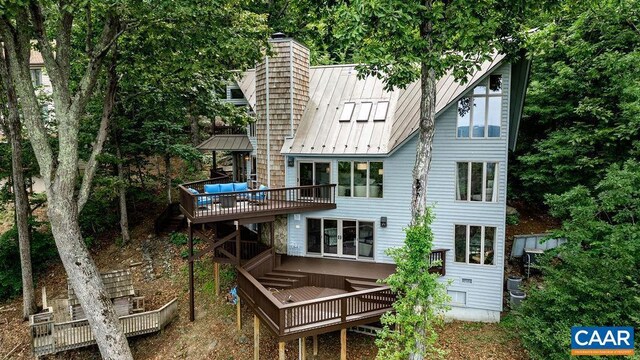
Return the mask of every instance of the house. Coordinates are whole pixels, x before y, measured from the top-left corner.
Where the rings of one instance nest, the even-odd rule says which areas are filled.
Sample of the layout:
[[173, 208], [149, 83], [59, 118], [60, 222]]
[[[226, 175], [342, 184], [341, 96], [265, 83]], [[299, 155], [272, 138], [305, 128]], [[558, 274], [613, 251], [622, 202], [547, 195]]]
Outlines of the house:
[[[269, 201], [279, 201], [281, 205], [259, 208], [246, 201], [224, 209], [214, 203], [204, 208], [194, 205], [194, 196], [202, 200], [206, 195], [182, 196], [183, 211], [191, 223], [213, 223], [232, 220], [237, 228], [244, 224], [262, 222], [258, 236], [271, 245], [272, 262], [266, 271], [255, 271], [267, 262], [258, 257], [244, 261], [236, 250], [240, 296], [261, 321], [273, 322], [271, 329], [284, 341], [371, 321], [389, 306], [389, 291], [378, 285], [376, 294], [374, 282], [393, 271], [392, 261], [386, 254], [387, 249], [403, 245], [404, 229], [411, 220], [412, 173], [415, 156], [419, 117], [420, 85], [418, 81], [404, 88], [385, 92], [383, 81], [372, 76], [359, 80], [354, 65], [309, 66], [309, 50], [301, 43], [277, 33], [271, 40], [273, 55], [240, 76], [228, 89], [228, 99], [250, 107], [255, 113], [256, 121], [242, 137], [244, 157], [242, 169], [256, 174], [256, 185], [261, 183]], [[449, 75], [440, 78], [437, 85], [436, 126], [427, 198], [434, 211], [433, 231], [435, 237], [433, 259], [442, 261], [436, 272], [441, 274], [451, 300], [450, 317], [464, 320], [498, 322], [503, 307], [506, 189], [509, 151], [515, 147], [530, 65], [525, 59], [509, 64], [501, 54], [495, 54], [462, 85]], [[359, 301], [341, 300], [351, 307], [361, 306], [365, 295], [380, 305], [345, 314], [344, 309], [319, 313], [312, 309], [294, 309], [287, 315], [288, 304], [274, 304], [279, 298], [277, 291], [273, 300], [262, 289], [294, 289], [310, 283], [328, 289], [340, 289], [347, 293], [366, 291]], [[320, 284], [314, 280], [322, 275], [338, 277]], [[315, 299], [322, 304], [324, 294], [308, 295], [304, 300]], [[298, 279], [294, 275], [307, 275], [307, 283], [291, 284]], [[233, 238], [231, 233], [226, 241], [221, 235], [216, 239], [218, 246]], [[238, 229], [235, 250], [242, 247]], [[331, 322], [332, 316], [340, 318], [341, 324]], [[213, 258], [222, 261], [225, 257], [218, 254]], [[371, 314], [366, 318], [358, 318], [363, 313]]]

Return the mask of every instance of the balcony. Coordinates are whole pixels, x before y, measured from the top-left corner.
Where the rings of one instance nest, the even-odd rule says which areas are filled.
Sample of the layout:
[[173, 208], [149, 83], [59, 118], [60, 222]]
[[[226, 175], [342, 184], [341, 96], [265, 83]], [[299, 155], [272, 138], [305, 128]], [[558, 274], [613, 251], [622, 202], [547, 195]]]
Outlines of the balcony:
[[213, 134], [211, 135], [245, 135], [246, 133], [246, 127], [240, 126], [233, 126], [226, 125], [222, 126], [214, 126], [213, 129]]
[[[335, 184], [291, 187], [258, 190], [254, 189], [239, 191], [210, 194], [203, 192], [206, 184], [226, 184], [232, 182], [227, 176], [218, 178], [183, 184], [179, 186], [180, 202], [180, 211], [193, 223], [205, 223], [265, 217], [310, 211], [335, 209]], [[197, 190], [198, 194], [192, 194], [193, 190]]]

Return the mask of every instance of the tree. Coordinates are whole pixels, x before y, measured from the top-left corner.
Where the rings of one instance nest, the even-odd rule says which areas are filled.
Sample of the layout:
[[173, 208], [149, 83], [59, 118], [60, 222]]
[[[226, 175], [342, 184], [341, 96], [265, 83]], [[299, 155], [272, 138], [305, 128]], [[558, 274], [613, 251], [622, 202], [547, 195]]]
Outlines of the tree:
[[570, 340], [569, 335], [571, 326], [640, 326], [640, 224], [640, 163], [636, 160], [628, 160], [623, 165], [615, 164], [608, 168], [605, 175], [592, 190], [580, 185], [560, 195], [548, 195], [546, 199], [553, 215], [563, 220], [562, 228], [553, 234], [552, 238], [564, 238], [568, 241], [563, 245], [546, 253], [541, 262], [542, 277], [540, 282], [528, 288], [527, 298], [517, 312], [516, 322], [524, 345], [532, 359], [565, 359], [569, 356]]
[[[78, 214], [86, 203], [96, 166], [96, 158], [100, 152], [106, 136], [108, 118], [103, 118], [100, 130], [96, 135], [92, 152], [78, 192], [75, 185], [78, 179], [78, 137], [80, 120], [92, 95], [105, 58], [123, 29], [118, 21], [117, 6], [113, 8], [87, 3], [86, 7], [78, 7], [63, 1], [57, 4], [32, 1], [26, 4], [21, 2], [11, 3], [0, 14], [0, 31], [11, 78], [15, 86], [27, 131], [38, 162], [48, 201], [48, 214], [54, 239], [69, 280], [84, 310], [103, 358], [108, 359], [132, 359], [130, 349], [98, 271], [83, 241], [78, 222]], [[36, 38], [36, 47], [43, 54], [44, 63], [52, 83], [52, 96], [57, 124], [57, 150], [51, 146], [48, 134], [41, 117], [40, 110], [30, 76], [29, 62], [32, 36]], [[86, 46], [81, 53], [74, 45], [74, 21], [80, 13], [87, 19], [83, 33], [86, 38]], [[72, 57], [75, 65], [82, 65], [84, 69], [81, 76], [72, 77]], [[92, 29], [93, 21], [101, 25], [102, 29], [96, 42]]]
[[[427, 207], [427, 181], [432, 152], [432, 144], [435, 128], [436, 81], [449, 71], [459, 80], [464, 81], [468, 75], [496, 52], [515, 54], [520, 48], [524, 37], [523, 18], [528, 6], [528, 2], [493, 0], [486, 1], [400, 0], [353, 0], [349, 6], [342, 9], [341, 15], [342, 27], [341, 38], [347, 43], [360, 44], [354, 55], [360, 77], [375, 76], [384, 80], [386, 89], [401, 88], [420, 78], [421, 83], [420, 121], [413, 177], [412, 200], [412, 225], [416, 225], [425, 214]], [[429, 327], [414, 329], [415, 342], [409, 358], [418, 360], [431, 350], [426, 348], [427, 339], [435, 335]], [[428, 316], [428, 298], [416, 296], [413, 308], [417, 316]], [[428, 262], [428, 257], [422, 260]]]
[[11, 165], [15, 210], [16, 226], [18, 234], [18, 241], [20, 258], [23, 300], [23, 318], [27, 318], [36, 311], [35, 293], [33, 281], [33, 275], [31, 259], [31, 233], [29, 224], [30, 208], [28, 196], [26, 189], [25, 175], [22, 150], [22, 127], [18, 105], [18, 99], [13, 82], [9, 74], [9, 70], [3, 55], [0, 59], [0, 75], [4, 101], [0, 102], [4, 111], [0, 120], [0, 126], [8, 136], [11, 149]]
[[[523, 119], [521, 126], [516, 161], [510, 163], [510, 186], [514, 193], [527, 200], [542, 203], [545, 192], [561, 194], [580, 184], [592, 189], [604, 175], [609, 165], [640, 156], [640, 68], [638, 64], [640, 57], [640, 16], [637, 10], [640, 6], [637, 0], [612, 1], [599, 0], [566, 3], [552, 18], [540, 25], [540, 30], [532, 36], [531, 43], [534, 59]], [[547, 189], [543, 193], [537, 189]]]

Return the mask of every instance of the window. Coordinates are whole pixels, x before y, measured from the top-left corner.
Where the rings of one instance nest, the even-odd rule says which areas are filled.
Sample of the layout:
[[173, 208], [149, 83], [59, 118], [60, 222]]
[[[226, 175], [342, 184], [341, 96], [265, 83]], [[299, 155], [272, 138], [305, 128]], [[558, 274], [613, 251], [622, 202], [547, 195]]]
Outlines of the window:
[[352, 162], [340, 161], [338, 164], [338, 196], [379, 198], [383, 198], [383, 179], [384, 175], [383, 162], [378, 162], [356, 161]]
[[42, 86], [42, 70], [40, 69], [31, 69], [31, 78], [33, 86], [36, 87]]
[[496, 236], [496, 227], [469, 225], [455, 225], [454, 243], [455, 251], [454, 261], [462, 263], [475, 264], [494, 265], [495, 246]]
[[473, 89], [472, 95], [459, 100], [457, 110], [457, 138], [475, 138], [500, 137], [500, 133], [502, 106], [502, 75], [491, 75]]
[[388, 102], [384, 101], [382, 102], [378, 102], [376, 108], [376, 109], [373, 120], [376, 121], [383, 121], [386, 119], [388, 108]]
[[256, 137], [256, 122], [254, 121], [250, 121], [248, 125], [249, 129], [249, 137]]
[[456, 165], [456, 200], [462, 201], [487, 202], [493, 202], [497, 201], [497, 181], [496, 177], [497, 171], [497, 162], [458, 162]]
[[372, 102], [363, 102], [361, 105], [359, 113], [357, 119], [357, 121], [368, 121], [372, 106]]
[[307, 218], [306, 238], [307, 248], [307, 253], [312, 254], [335, 257], [345, 257], [361, 259], [373, 260], [374, 256], [374, 241], [375, 237], [374, 228], [374, 222], [349, 219], [331, 219], [327, 218], [321, 219]]
[[230, 88], [230, 94], [229, 92], [230, 98], [231, 99], [244, 99], [244, 95], [241, 90], [242, 89], [236, 88]]
[[356, 104], [352, 102], [348, 102], [344, 104], [344, 105], [339, 121], [350, 121], [352, 116], [355, 105]]

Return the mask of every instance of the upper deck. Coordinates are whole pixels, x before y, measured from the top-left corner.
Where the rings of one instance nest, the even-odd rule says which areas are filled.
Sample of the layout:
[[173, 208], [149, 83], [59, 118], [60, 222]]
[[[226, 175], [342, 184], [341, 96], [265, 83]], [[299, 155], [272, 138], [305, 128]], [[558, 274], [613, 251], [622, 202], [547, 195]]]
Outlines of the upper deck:
[[[193, 223], [205, 223], [266, 217], [291, 213], [321, 210], [335, 209], [335, 184], [304, 186], [256, 190], [239, 191], [210, 194], [203, 192], [206, 184], [224, 184], [232, 182], [228, 176], [183, 184], [179, 186], [180, 200], [180, 211]], [[197, 190], [198, 194], [193, 194], [189, 189]]]

